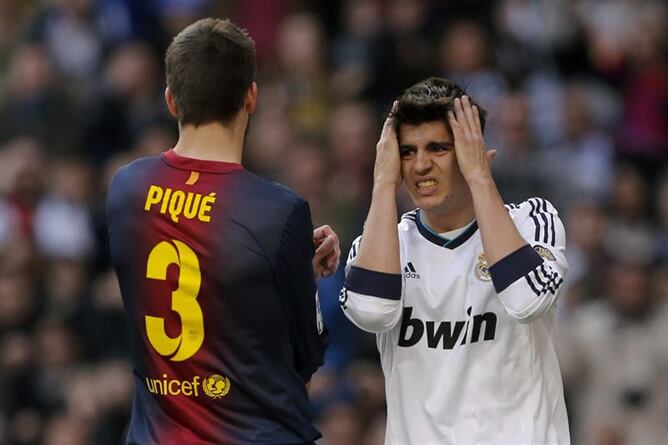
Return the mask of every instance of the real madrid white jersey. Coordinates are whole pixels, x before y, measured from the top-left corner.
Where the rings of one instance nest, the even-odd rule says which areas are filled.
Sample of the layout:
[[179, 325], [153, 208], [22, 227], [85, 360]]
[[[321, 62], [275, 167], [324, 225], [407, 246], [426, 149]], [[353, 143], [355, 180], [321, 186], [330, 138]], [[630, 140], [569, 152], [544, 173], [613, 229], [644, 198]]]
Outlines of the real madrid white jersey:
[[561, 376], [554, 345], [556, 301], [567, 268], [564, 230], [556, 210], [547, 200], [532, 198], [518, 205], [510, 204], [506, 206], [518, 229], [534, 251], [513, 253], [493, 266], [494, 282], [486, 262], [480, 235], [476, 222], [454, 239], [447, 240], [434, 233], [422, 222], [419, 209], [404, 214], [398, 226], [401, 262], [403, 271], [401, 295], [383, 295], [383, 288], [349, 277], [361, 238], [354, 241], [348, 260], [346, 285], [341, 292], [340, 303], [347, 317], [362, 329], [376, 333], [385, 380], [388, 412], [386, 438], [387, 445], [470, 444], [566, 444], [570, 442]]

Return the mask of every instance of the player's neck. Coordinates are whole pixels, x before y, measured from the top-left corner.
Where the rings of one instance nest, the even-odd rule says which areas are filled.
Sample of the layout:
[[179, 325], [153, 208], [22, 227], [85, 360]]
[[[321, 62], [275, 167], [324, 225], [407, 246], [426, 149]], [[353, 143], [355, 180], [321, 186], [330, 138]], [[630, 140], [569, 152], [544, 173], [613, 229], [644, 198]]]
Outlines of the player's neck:
[[196, 127], [193, 125], [184, 125], [180, 126], [179, 135], [179, 139], [173, 150], [179, 155], [190, 158], [213, 161], [236, 163], [241, 163], [244, 138], [244, 131], [241, 125], [232, 124], [228, 127], [218, 123], [207, 123]]
[[421, 209], [421, 214], [423, 221], [429, 228], [438, 233], [443, 233], [458, 229], [467, 226], [475, 217], [475, 212], [472, 201], [467, 201], [456, 207], [450, 207], [446, 209], [441, 208], [431, 209]]

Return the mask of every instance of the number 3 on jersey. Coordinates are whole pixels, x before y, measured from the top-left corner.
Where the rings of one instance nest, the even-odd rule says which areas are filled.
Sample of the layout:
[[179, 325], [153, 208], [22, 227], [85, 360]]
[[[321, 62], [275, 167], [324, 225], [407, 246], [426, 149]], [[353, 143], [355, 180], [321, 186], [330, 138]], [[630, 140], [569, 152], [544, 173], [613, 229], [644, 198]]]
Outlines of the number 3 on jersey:
[[202, 310], [197, 300], [201, 282], [201, 275], [198, 258], [193, 250], [181, 241], [172, 240], [172, 242], [162, 241], [152, 249], [148, 257], [146, 278], [165, 281], [168, 267], [173, 264], [179, 266], [178, 288], [171, 293], [171, 309], [180, 316], [181, 324], [181, 334], [175, 338], [168, 336], [165, 330], [165, 321], [162, 317], [145, 316], [146, 330], [149, 342], [158, 353], [163, 356], [171, 356], [170, 361], [183, 361], [193, 356], [200, 348], [204, 339], [204, 330]]

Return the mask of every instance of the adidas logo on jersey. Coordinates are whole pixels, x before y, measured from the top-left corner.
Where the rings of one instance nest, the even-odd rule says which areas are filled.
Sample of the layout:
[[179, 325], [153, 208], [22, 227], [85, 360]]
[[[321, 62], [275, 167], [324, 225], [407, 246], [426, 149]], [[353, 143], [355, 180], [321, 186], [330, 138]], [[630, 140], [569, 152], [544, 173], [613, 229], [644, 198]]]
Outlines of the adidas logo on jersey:
[[447, 350], [453, 349], [457, 345], [462, 346], [468, 343], [475, 343], [481, 341], [494, 340], [497, 322], [497, 317], [493, 312], [488, 312], [471, 317], [472, 307], [467, 308], [468, 319], [457, 321], [424, 321], [418, 318], [411, 318], [413, 307], [404, 307], [398, 343], [399, 347], [411, 347], [415, 345], [426, 335], [427, 347], [434, 349], [441, 348]]
[[420, 279], [420, 275], [417, 272], [412, 263], [413, 262], [408, 262], [406, 266], [404, 268], [405, 277], [407, 278]]

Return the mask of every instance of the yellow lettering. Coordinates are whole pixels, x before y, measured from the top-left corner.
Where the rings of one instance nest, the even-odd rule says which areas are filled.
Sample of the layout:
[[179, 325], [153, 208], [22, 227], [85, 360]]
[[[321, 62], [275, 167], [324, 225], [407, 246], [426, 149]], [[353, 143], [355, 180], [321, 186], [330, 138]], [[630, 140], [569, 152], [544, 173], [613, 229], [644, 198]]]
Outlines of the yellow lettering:
[[160, 204], [159, 212], [162, 214], [169, 214], [172, 221], [178, 223], [181, 216], [191, 220], [197, 217], [201, 222], [211, 222], [211, 217], [210, 213], [213, 205], [216, 201], [216, 193], [212, 192], [207, 195], [179, 190], [174, 190], [170, 188], [165, 188], [155, 185], [151, 185], [148, 190], [144, 207], [145, 211], [150, 211], [155, 204]]
[[200, 379], [198, 375], [193, 378], [193, 382], [194, 394], [197, 398], [198, 397], [198, 393], [199, 379]]
[[[155, 394], [156, 392], [155, 384], [151, 379], [147, 378], [146, 379], [147, 388], [149, 391], [150, 392]], [[152, 383], [154, 384], [151, 384]]]
[[169, 210], [171, 218], [175, 223], [179, 221], [178, 215], [182, 212], [184, 204], [185, 196], [184, 192], [180, 190], [176, 190], [172, 195], [170, 201]]
[[[169, 394], [173, 395], [177, 395], [181, 393], [181, 389], [179, 383], [181, 383], [177, 380], [171, 380], [169, 383], [168, 387], [169, 391]], [[175, 384], [177, 385], [177, 389], [176, 390], [172, 389], [172, 385]]]
[[168, 205], [170, 201], [170, 197], [172, 192], [172, 188], [166, 188], [163, 198], [162, 203], [160, 210], [160, 214], [165, 214], [167, 210]]
[[192, 394], [192, 387], [190, 382], [188, 381], [182, 381], [181, 384], [181, 391], [183, 395], [187, 396], [191, 396]]
[[212, 207], [216, 200], [216, 194], [217, 193], [213, 192], [208, 195], [202, 199], [202, 203], [199, 212], [198, 217], [201, 221], [210, 223], [211, 219], [210, 215], [207, 215], [207, 212], [210, 212]]
[[163, 189], [160, 187], [155, 185], [151, 185], [147, 194], [147, 198], [145, 204], [145, 211], [149, 211], [152, 205], [157, 203], [161, 200], [163, 193]]
[[199, 206], [202, 195], [193, 193], [189, 191], [186, 198], [185, 205], [183, 211], [183, 215], [188, 219], [193, 219], [197, 215], [197, 211]]

